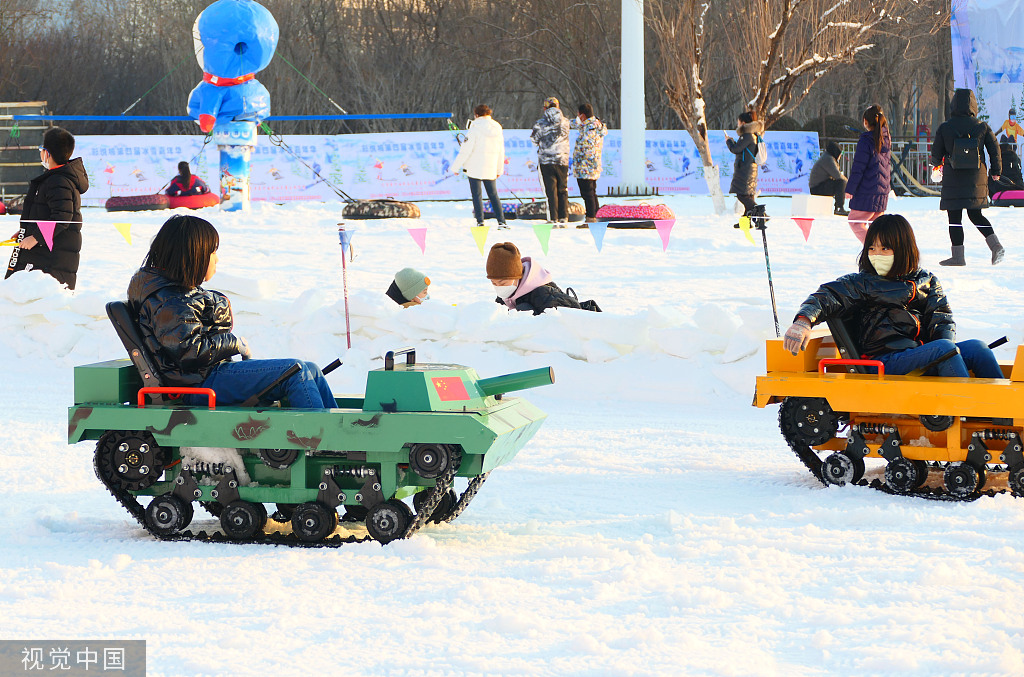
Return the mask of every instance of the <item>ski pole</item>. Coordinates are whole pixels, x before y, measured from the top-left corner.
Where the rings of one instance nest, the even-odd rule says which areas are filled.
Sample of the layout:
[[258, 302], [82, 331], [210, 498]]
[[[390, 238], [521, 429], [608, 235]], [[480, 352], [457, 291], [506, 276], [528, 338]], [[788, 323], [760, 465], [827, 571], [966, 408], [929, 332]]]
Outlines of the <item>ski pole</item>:
[[349, 304], [349, 300], [347, 284], [347, 274], [346, 253], [345, 249], [346, 245], [346, 230], [342, 221], [338, 226], [339, 239], [342, 251], [343, 279], [343, 286], [345, 313], [347, 347], [351, 349], [351, 339]]
[[765, 256], [766, 268], [774, 321], [777, 338], [781, 336], [773, 284], [771, 273], [768, 248], [766, 236], [766, 225], [763, 221], [759, 228], [762, 234], [763, 244]]

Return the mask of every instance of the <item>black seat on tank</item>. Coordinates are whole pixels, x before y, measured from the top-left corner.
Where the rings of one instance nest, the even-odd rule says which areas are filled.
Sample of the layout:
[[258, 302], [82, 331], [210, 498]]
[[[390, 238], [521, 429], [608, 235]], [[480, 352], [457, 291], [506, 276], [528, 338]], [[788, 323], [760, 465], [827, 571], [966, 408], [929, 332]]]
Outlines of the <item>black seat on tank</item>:
[[[161, 376], [155, 365], [155, 361], [146, 349], [134, 317], [127, 303], [120, 301], [114, 301], [106, 304], [106, 312], [119, 338], [127, 351], [132, 362], [139, 373], [143, 387], [158, 387], [163, 385]], [[151, 395], [151, 401], [155, 404], [166, 404], [170, 399], [164, 395]]]
[[[854, 334], [852, 330], [855, 325], [854, 318], [850, 316], [839, 316], [828, 319], [826, 322], [842, 359], [858, 359], [862, 356], [854, 338]], [[848, 373], [870, 373], [869, 368], [862, 365], [842, 365]]]

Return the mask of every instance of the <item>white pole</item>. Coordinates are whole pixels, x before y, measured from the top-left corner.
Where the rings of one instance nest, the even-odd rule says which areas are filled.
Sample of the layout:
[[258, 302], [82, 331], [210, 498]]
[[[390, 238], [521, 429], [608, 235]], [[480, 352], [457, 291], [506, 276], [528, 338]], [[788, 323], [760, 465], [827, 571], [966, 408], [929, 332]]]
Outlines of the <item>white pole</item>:
[[619, 190], [628, 194], [646, 194], [648, 190], [645, 179], [645, 134], [644, 39], [643, 0], [622, 0], [621, 41], [621, 181]]

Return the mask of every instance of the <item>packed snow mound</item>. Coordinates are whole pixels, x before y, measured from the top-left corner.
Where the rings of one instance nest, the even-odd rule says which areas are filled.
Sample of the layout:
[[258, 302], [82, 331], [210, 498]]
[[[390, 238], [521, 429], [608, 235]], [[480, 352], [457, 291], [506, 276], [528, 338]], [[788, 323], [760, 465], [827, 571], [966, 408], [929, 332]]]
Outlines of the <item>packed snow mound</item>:
[[[496, 347], [523, 355], [561, 353], [573, 359], [594, 363], [606, 363], [634, 353], [663, 354], [688, 360], [705, 353], [722, 362], [732, 362], [755, 355], [769, 334], [763, 308], [741, 309], [738, 314], [710, 302], [690, 313], [670, 307], [645, 309], [629, 314], [552, 308], [537, 316], [527, 312], [512, 311], [488, 298], [457, 305], [430, 298], [423, 305], [403, 309], [382, 294], [361, 289], [350, 296], [350, 324], [353, 340], [366, 352], [377, 355], [408, 345], [432, 343], [438, 348]], [[120, 357], [120, 346], [105, 314], [105, 303], [118, 297], [92, 292], [69, 292], [47, 275], [17, 274], [0, 287], [0, 312], [14, 323], [10, 347], [18, 358], [47, 356], [68, 365]], [[292, 302], [273, 297], [274, 286], [261, 280], [219, 274], [205, 286], [226, 292], [232, 297], [236, 332], [249, 338], [256, 336], [257, 355], [295, 354], [312, 358], [328, 353], [343, 357], [346, 333], [344, 300], [329, 303], [320, 289], [303, 290]]]

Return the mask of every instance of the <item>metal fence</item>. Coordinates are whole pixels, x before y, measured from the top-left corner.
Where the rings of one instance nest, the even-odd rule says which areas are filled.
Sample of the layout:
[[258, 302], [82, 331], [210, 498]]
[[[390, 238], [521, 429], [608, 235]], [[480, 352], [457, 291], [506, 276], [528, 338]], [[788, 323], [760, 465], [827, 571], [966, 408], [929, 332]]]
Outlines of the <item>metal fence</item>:
[[[916, 180], [924, 186], [938, 189], [939, 185], [931, 181], [930, 162], [930, 143], [926, 141], [893, 141], [892, 155], [902, 158], [907, 143], [911, 146], [903, 164]], [[842, 151], [839, 163], [844, 175], [849, 176], [856, 147], [856, 141], [837, 141]]]

